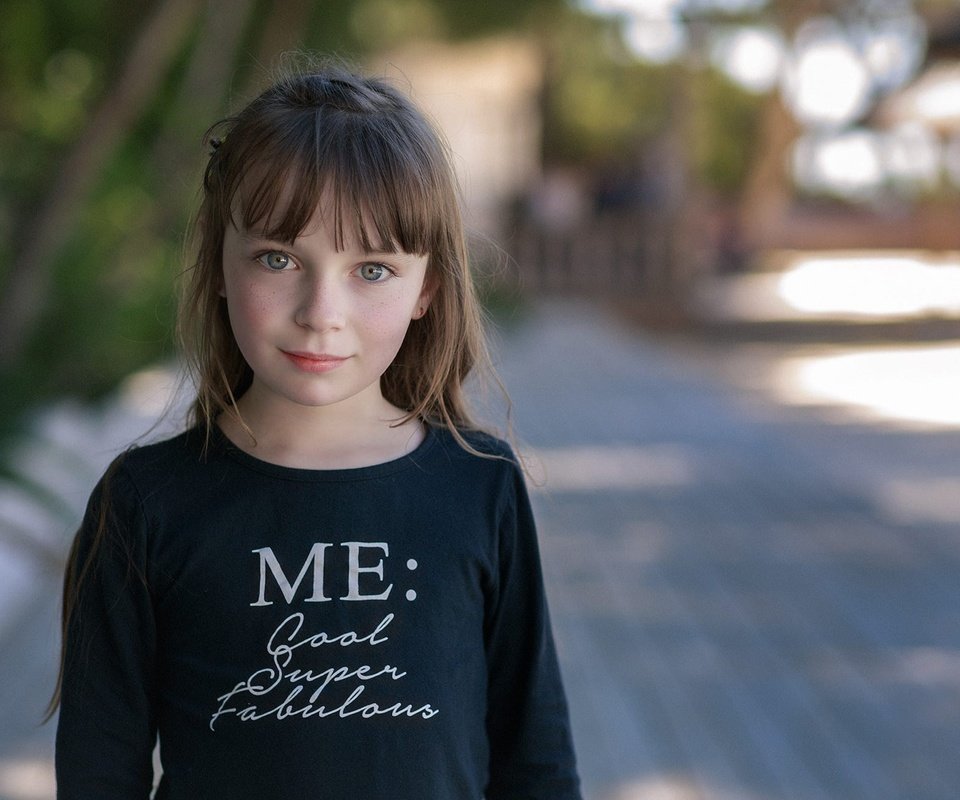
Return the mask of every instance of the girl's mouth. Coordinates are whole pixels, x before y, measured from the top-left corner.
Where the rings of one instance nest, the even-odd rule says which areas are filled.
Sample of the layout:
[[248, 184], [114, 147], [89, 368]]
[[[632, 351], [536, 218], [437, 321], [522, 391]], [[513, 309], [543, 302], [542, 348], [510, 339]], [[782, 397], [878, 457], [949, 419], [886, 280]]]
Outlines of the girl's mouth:
[[322, 373], [335, 369], [345, 362], [348, 358], [322, 353], [321, 354], [297, 351], [282, 351], [285, 357], [300, 369], [307, 372]]

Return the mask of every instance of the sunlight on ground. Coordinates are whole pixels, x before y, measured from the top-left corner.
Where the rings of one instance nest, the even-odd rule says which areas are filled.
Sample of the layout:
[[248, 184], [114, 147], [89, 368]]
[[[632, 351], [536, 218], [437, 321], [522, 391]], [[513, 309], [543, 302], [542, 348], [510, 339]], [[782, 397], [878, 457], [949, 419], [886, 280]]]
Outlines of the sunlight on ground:
[[726, 790], [716, 786], [705, 787], [691, 777], [675, 775], [659, 775], [637, 780], [617, 787], [612, 791], [602, 795], [603, 800], [700, 800], [708, 796], [712, 800], [757, 800], [755, 795], [740, 788], [733, 790]]
[[912, 479], [897, 479], [885, 482], [877, 494], [877, 501], [888, 515], [901, 522], [909, 524], [922, 524], [926, 523], [956, 525], [960, 525], [960, 475], [951, 477], [927, 477]]
[[543, 488], [547, 491], [583, 491], [626, 490], [689, 485], [695, 478], [694, 457], [685, 448], [674, 445], [655, 445], [647, 446], [598, 445], [577, 447], [538, 449], [526, 460], [535, 488]]
[[862, 416], [930, 427], [960, 427], [960, 346], [940, 345], [859, 349], [814, 356], [788, 358], [779, 363], [774, 374], [774, 389], [781, 402], [795, 405], [816, 404], [841, 405]]
[[842, 255], [796, 255], [778, 281], [778, 295], [790, 306], [799, 311], [817, 315], [887, 317], [900, 318], [934, 314], [960, 316], [960, 256], [953, 254], [936, 263], [923, 254], [903, 253], [892, 255], [862, 253]]
[[42, 759], [7, 760], [0, 761], [0, 796], [8, 800], [52, 800], [56, 791], [53, 763], [48, 760]]
[[658, 776], [649, 779], [637, 781], [617, 788], [613, 793], [604, 796], [604, 800], [698, 800], [702, 795], [694, 783], [688, 778], [669, 776]]
[[895, 668], [891, 670], [890, 678], [900, 682], [946, 688], [955, 688], [960, 685], [960, 653], [955, 649], [943, 647], [921, 646], [922, 647], [903, 648], [896, 656]]
[[[890, 688], [895, 686], [924, 688], [939, 692], [953, 693], [960, 689], [960, 650], [954, 647], [934, 645], [917, 645], [913, 646], [892, 646], [859, 653], [856, 657], [857, 671], [872, 683]], [[840, 663], [835, 657], [825, 653], [814, 669], [817, 678], [832, 683], [842, 683], [849, 680], [850, 663]]]
[[[769, 254], [761, 271], [703, 281], [695, 297], [705, 318], [730, 321], [809, 323], [813, 330], [818, 323], [867, 323], [960, 320], [960, 252], [888, 251], [779, 251]], [[960, 427], [960, 344], [945, 344], [822, 348], [819, 352], [781, 358], [773, 367], [770, 382], [774, 397], [785, 404], [833, 406], [862, 419], [935, 429]]]
[[885, 320], [908, 320], [934, 317], [960, 319], [960, 252], [930, 252], [906, 250], [879, 251], [775, 251], [767, 255], [760, 271], [705, 279], [694, 290], [694, 301], [705, 318], [759, 322], [827, 320], [864, 323]]

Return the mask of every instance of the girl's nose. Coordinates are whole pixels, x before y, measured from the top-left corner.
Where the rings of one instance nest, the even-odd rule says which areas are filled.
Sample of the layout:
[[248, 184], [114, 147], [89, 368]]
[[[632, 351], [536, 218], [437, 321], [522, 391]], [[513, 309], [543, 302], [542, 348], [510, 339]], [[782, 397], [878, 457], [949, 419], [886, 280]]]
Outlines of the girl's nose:
[[299, 326], [319, 331], [335, 329], [343, 327], [346, 298], [344, 289], [338, 285], [336, 280], [318, 276], [305, 281], [295, 314], [295, 321]]

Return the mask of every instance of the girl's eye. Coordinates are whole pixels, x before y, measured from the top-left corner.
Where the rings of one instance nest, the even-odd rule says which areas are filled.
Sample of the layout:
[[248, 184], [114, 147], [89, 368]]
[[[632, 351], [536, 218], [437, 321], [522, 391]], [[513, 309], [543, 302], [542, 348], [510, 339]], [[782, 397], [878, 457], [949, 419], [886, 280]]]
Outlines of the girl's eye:
[[384, 265], [376, 263], [368, 263], [362, 265], [359, 269], [359, 274], [362, 279], [368, 282], [381, 282], [392, 274], [390, 270]]
[[290, 257], [280, 251], [272, 251], [263, 254], [257, 257], [257, 261], [270, 270], [276, 271], [280, 271], [289, 267], [291, 263]]

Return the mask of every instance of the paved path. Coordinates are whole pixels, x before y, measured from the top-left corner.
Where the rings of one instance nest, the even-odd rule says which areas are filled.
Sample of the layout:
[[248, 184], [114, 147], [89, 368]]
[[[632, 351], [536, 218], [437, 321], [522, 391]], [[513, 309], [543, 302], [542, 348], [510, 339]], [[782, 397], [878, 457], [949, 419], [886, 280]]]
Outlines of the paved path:
[[[732, 387], [723, 365], [736, 364], [739, 350], [659, 344], [605, 321], [595, 309], [558, 303], [543, 306], [506, 330], [501, 345], [501, 371], [513, 394], [518, 433], [539, 457], [532, 466], [546, 475], [545, 487], [534, 492], [554, 615], [588, 800], [948, 800], [960, 783], [960, 517], [950, 504], [960, 482], [960, 432], [910, 433], [877, 425], [825, 422], [819, 412], [780, 408], [756, 393]], [[32, 605], [5, 634], [0, 659], [0, 799], [49, 798], [49, 732], [32, 724], [50, 680], [55, 580], [40, 569]], [[916, 503], [918, 487], [940, 487], [928, 504]]]
[[738, 350], [698, 345], [681, 361], [675, 351], [624, 332], [573, 307], [555, 307], [511, 336], [504, 352], [504, 374], [514, 391], [519, 429], [532, 444], [546, 449], [546, 469], [559, 479], [536, 499], [588, 796], [599, 798], [856, 800], [956, 798], [960, 789], [960, 518], [930, 503], [931, 522], [918, 517], [917, 506], [891, 490], [936, 479], [944, 486], [960, 487], [960, 432], [916, 433], [860, 424], [826, 423], [818, 412], [777, 408], [756, 395], [728, 388], [716, 378]]

